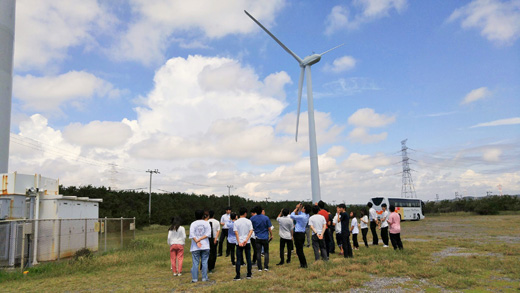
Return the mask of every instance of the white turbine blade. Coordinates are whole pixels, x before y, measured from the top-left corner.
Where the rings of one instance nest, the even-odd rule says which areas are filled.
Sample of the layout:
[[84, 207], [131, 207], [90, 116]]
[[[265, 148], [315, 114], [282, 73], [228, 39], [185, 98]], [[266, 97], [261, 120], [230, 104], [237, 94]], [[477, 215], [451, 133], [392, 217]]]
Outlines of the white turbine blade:
[[295, 140], [297, 141], [298, 136], [299, 120], [301, 103], [302, 91], [303, 82], [305, 70], [305, 67], [301, 67], [301, 72], [299, 80], [298, 89], [298, 101], [297, 114], [296, 131]]
[[322, 53], [318, 55], [320, 55], [321, 56], [327, 53], [340, 47], [344, 45], [345, 44], [340, 44], [342, 45], [339, 45]]
[[258, 21], [251, 15], [245, 10], [244, 11], [245, 13], [269, 35], [287, 52], [295, 58], [299, 63], [300, 64], [303, 62], [302, 59], [293, 52], [288, 48], [279, 40], [268, 30]]

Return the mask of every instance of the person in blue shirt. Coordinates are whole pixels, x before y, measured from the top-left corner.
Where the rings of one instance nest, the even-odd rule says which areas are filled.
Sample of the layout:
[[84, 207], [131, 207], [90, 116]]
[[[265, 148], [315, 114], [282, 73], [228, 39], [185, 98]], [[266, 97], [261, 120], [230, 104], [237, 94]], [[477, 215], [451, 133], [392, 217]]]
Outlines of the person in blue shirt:
[[272, 232], [271, 230], [272, 224], [269, 218], [263, 214], [263, 209], [261, 206], [257, 206], [254, 208], [256, 215], [251, 217], [250, 221], [251, 220], [256, 238], [256, 243], [257, 262], [258, 270], [262, 271], [262, 261], [261, 253], [263, 247], [264, 255], [264, 270], [268, 272], [269, 266], [269, 242], [272, 238]]
[[236, 265], [235, 258], [235, 248], [237, 244], [236, 237], [236, 236], [233, 230], [234, 226], [234, 222], [236, 221], [237, 217], [236, 213], [231, 212], [230, 215], [230, 220], [226, 221], [226, 223], [225, 223], [228, 228], [228, 234], [227, 239], [230, 253], [232, 266], [233, 265], [234, 267]]
[[300, 268], [307, 268], [307, 264], [305, 256], [303, 249], [305, 238], [306, 227], [308, 223], [309, 217], [309, 212], [311, 211], [311, 207], [308, 205], [303, 206], [302, 203], [299, 203], [291, 214], [290, 216], [294, 221], [295, 219], [294, 241], [296, 248], [296, 253], [300, 262]]

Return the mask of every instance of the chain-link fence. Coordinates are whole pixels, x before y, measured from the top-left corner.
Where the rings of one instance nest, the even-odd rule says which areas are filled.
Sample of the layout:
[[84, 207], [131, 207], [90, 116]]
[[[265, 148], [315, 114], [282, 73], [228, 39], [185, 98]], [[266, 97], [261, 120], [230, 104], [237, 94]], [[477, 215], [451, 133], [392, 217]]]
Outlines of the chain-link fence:
[[87, 249], [93, 252], [105, 252], [109, 250], [124, 248], [135, 236], [135, 218], [90, 218], [88, 219], [64, 219], [14, 220], [0, 221], [0, 266], [15, 267], [21, 266], [21, 268], [41, 262], [57, 260], [73, 256], [78, 250]]

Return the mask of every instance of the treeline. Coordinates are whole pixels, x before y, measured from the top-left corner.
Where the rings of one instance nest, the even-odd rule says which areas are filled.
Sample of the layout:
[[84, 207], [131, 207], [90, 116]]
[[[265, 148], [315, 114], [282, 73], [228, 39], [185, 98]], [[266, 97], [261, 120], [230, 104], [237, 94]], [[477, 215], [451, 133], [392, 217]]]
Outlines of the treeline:
[[481, 198], [468, 198], [453, 200], [446, 200], [434, 202], [425, 202], [424, 214], [435, 213], [464, 212], [473, 212], [482, 215], [495, 215], [502, 211], [520, 211], [520, 197], [507, 195], [499, 196], [489, 196]]
[[[94, 187], [89, 185], [78, 187], [72, 186], [66, 187], [60, 186], [60, 194], [104, 199], [99, 209], [99, 217], [136, 217], [136, 223], [138, 228], [149, 224], [148, 208], [149, 198], [149, 193], [141, 191], [115, 191], [105, 187]], [[151, 215], [150, 224], [170, 225], [171, 216], [180, 216], [183, 220], [183, 224], [188, 224], [194, 220], [194, 211], [198, 209], [209, 210], [215, 210], [215, 217], [218, 221], [228, 205], [228, 196], [202, 195], [179, 193], [152, 193]], [[300, 201], [285, 201], [281, 202], [261, 201], [255, 201], [243, 198], [235, 195], [231, 195], [230, 201], [233, 211], [237, 211], [241, 207], [245, 207], [249, 210], [256, 205], [261, 205], [266, 211], [266, 215], [272, 218], [276, 218], [281, 209], [286, 207], [292, 210]]]

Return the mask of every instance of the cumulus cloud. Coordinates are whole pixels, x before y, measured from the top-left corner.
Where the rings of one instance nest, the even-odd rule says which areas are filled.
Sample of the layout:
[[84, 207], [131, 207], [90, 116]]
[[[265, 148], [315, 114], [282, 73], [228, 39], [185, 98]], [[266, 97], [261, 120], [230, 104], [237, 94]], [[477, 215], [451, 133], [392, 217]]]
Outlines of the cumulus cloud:
[[78, 123], [73, 123], [64, 128], [63, 137], [67, 140], [75, 144], [80, 145], [97, 147], [110, 148], [119, 146], [125, 143], [129, 139], [132, 134], [131, 128], [127, 125], [121, 122], [101, 121], [93, 121], [85, 125]]
[[388, 116], [383, 114], [379, 114], [375, 113], [374, 109], [368, 108], [363, 108], [358, 110], [348, 118], [348, 123], [355, 126], [360, 127], [382, 127], [390, 124], [395, 122], [396, 116]]
[[[325, 34], [327, 35], [331, 35], [336, 32], [343, 29], [356, 29], [361, 25], [389, 15], [390, 11], [394, 10], [400, 13], [406, 9], [407, 5], [407, 0], [354, 0], [351, 9], [340, 5], [333, 7], [329, 15], [327, 16]], [[352, 16], [349, 15], [352, 10]]]
[[369, 128], [374, 128], [383, 127], [395, 122], [395, 116], [389, 116], [382, 114], [377, 114], [373, 109], [369, 108], [364, 108], [358, 110], [348, 118], [348, 124], [356, 126], [349, 134], [348, 137], [351, 141], [367, 144], [379, 142], [385, 140], [387, 137], [387, 133], [385, 132], [377, 134], [369, 134]]
[[335, 73], [338, 73], [350, 70], [354, 68], [356, 64], [356, 59], [351, 56], [344, 56], [334, 60], [332, 64], [327, 64], [324, 66], [324, 70], [329, 71], [331, 71]]
[[[164, 1], [135, 0], [130, 2], [135, 20], [121, 36], [117, 43], [111, 50], [112, 56], [117, 59], [138, 61], [144, 64], [156, 64], [164, 59], [164, 52], [170, 41], [178, 41], [182, 47], [206, 47], [203, 43], [205, 39], [221, 38], [230, 34], [248, 34], [259, 28], [252, 21], [245, 16], [243, 10], [247, 10], [268, 27], [274, 23], [274, 17], [286, 5], [284, 0], [265, 1], [261, 2], [248, 0], [224, 1], [215, 1], [209, 0], [190, 2], [180, 0]], [[176, 34], [189, 30], [193, 32], [190, 40], [175, 38]]]
[[42, 1], [36, 0], [18, 0], [16, 4], [16, 30], [14, 64], [15, 70], [45, 70], [68, 57], [67, 53], [70, 48], [80, 46], [95, 46], [94, 35], [98, 32], [108, 32], [112, 24], [117, 20], [95, 0]]
[[509, 125], [515, 125], [520, 124], [520, 117], [515, 117], [513, 118], [501, 119], [492, 121], [490, 122], [481, 123], [471, 126], [471, 128], [482, 127], [498, 126]]
[[468, 4], [455, 10], [448, 19], [449, 22], [460, 20], [462, 28], [467, 29], [476, 29], [480, 30], [481, 35], [490, 41], [500, 44], [512, 44], [520, 35], [520, 1], [516, 0], [505, 1], [491, 0], [475, 0]]
[[491, 94], [487, 87], [480, 87], [482, 88], [475, 89], [466, 95], [461, 103], [462, 104], [468, 104], [485, 98], [490, 96]]
[[90, 73], [82, 71], [71, 71], [64, 74], [53, 76], [47, 76], [39, 77], [31, 75], [20, 76], [16, 75], [13, 80], [13, 96], [23, 101], [23, 107], [30, 110], [36, 110], [44, 112], [54, 111], [61, 106], [72, 103], [82, 102], [96, 96], [101, 97], [116, 97], [122, 92], [114, 88], [112, 84]]

